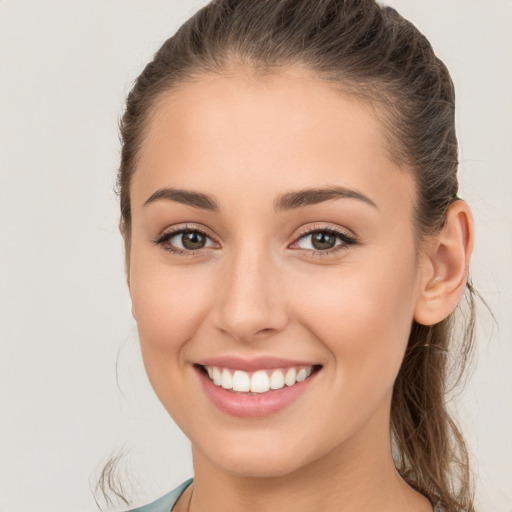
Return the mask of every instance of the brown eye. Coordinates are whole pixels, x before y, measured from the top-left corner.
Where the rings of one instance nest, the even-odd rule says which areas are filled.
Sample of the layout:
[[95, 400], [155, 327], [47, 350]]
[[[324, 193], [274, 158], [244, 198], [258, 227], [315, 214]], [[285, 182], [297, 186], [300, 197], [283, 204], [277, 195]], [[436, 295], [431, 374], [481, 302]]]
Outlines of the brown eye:
[[169, 232], [164, 234], [158, 239], [154, 241], [154, 243], [161, 246], [169, 252], [184, 255], [188, 255], [186, 253], [195, 254], [195, 251], [212, 248], [216, 246], [216, 243], [205, 233], [200, 230], [196, 229], [185, 228]]
[[328, 232], [316, 232], [311, 235], [311, 243], [314, 248], [318, 250], [325, 250], [333, 248], [336, 244], [336, 238], [340, 238]]
[[352, 237], [343, 232], [332, 229], [313, 229], [300, 237], [293, 245], [292, 248], [297, 248], [312, 251], [316, 251], [316, 254], [329, 254], [334, 251], [348, 247], [357, 243], [357, 241]]
[[296, 244], [302, 249], [306, 249], [322, 251], [327, 251], [343, 243], [340, 234], [325, 230], [323, 231], [313, 231], [301, 237]]
[[190, 250], [196, 250], [205, 247], [207, 241], [207, 237], [203, 234], [197, 231], [189, 231], [181, 233], [181, 242], [184, 248]]

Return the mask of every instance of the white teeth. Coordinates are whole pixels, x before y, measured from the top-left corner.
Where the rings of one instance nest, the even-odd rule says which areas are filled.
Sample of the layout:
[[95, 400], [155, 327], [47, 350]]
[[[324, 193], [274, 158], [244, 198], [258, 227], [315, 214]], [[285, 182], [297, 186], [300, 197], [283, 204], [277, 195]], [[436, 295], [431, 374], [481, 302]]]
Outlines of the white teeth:
[[234, 372], [233, 379], [233, 390], [240, 392], [250, 392], [250, 377], [246, 372], [238, 370]]
[[244, 393], [250, 392], [255, 393], [267, 393], [270, 389], [275, 390], [282, 389], [285, 385], [289, 387], [304, 380], [312, 374], [313, 367], [292, 368], [288, 368], [285, 375], [283, 369], [267, 370], [259, 370], [251, 374], [240, 370], [231, 370], [224, 368], [205, 366], [206, 372], [215, 385], [223, 388], [227, 390]]
[[222, 372], [222, 376], [221, 385], [224, 389], [232, 389], [233, 387], [233, 378], [230, 371], [226, 369], [225, 368]]
[[296, 382], [296, 372], [295, 368], [291, 368], [287, 371], [284, 381], [285, 379], [285, 384], [288, 386], [293, 386]]
[[270, 388], [274, 390], [283, 388], [285, 383], [284, 378], [284, 376], [281, 370], [276, 370], [271, 374], [270, 381]]
[[267, 392], [270, 388], [270, 380], [265, 370], [261, 370], [254, 373], [251, 378], [251, 387], [250, 385], [251, 392], [259, 393], [263, 393]]
[[301, 382], [301, 381], [305, 380], [306, 376], [306, 371], [303, 367], [302, 370], [301, 368], [297, 374], [296, 378], [297, 382]]
[[220, 370], [216, 367], [214, 367], [212, 373], [212, 378], [215, 385], [220, 386], [222, 382], [222, 378]]

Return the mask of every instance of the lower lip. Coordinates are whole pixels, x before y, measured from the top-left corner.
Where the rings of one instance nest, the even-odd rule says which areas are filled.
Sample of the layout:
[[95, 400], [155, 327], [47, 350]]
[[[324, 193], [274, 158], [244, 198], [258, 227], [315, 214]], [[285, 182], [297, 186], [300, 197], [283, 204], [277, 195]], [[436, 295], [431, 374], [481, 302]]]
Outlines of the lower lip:
[[306, 379], [290, 387], [286, 386], [277, 390], [271, 390], [265, 393], [250, 395], [226, 390], [220, 386], [216, 386], [205, 374], [201, 369], [197, 368], [196, 369], [206, 394], [213, 403], [222, 411], [232, 416], [251, 418], [268, 416], [277, 413], [285, 408], [300, 397], [308, 388], [316, 378], [318, 371], [313, 373]]

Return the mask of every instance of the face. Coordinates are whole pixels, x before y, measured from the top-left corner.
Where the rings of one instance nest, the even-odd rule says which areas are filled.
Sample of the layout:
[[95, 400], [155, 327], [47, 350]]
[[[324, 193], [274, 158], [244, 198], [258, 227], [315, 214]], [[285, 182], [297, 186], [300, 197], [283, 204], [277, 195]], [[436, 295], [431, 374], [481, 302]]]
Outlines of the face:
[[392, 387], [402, 361], [419, 292], [420, 268], [412, 217], [415, 186], [407, 170], [397, 168], [388, 153], [385, 135], [369, 105], [336, 92], [301, 69], [289, 69], [262, 79], [240, 69], [225, 76], [206, 76], [160, 99], [150, 121], [131, 188], [132, 237], [129, 266], [130, 291], [146, 370], [152, 385], [161, 402], [192, 442], [194, 457], [223, 470], [247, 476], [282, 476], [337, 453], [340, 457], [389, 438], [389, 412]]

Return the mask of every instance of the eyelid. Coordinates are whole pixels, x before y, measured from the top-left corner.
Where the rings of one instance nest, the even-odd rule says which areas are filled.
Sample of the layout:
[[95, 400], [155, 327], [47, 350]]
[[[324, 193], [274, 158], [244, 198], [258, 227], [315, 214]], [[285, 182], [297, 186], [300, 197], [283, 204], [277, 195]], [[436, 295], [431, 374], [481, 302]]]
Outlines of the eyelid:
[[201, 233], [207, 236], [213, 240], [217, 242], [216, 237], [207, 227], [201, 225], [197, 225], [188, 223], [184, 223], [167, 227], [153, 240], [155, 243], [162, 238], [168, 235], [175, 235], [183, 232], [190, 231], [196, 231]]
[[298, 232], [293, 241], [295, 241], [307, 235], [322, 231], [331, 232], [349, 240], [353, 242], [358, 242], [358, 238], [348, 230], [338, 226], [334, 226], [327, 224], [314, 224], [313, 226], [309, 225], [301, 227]]

